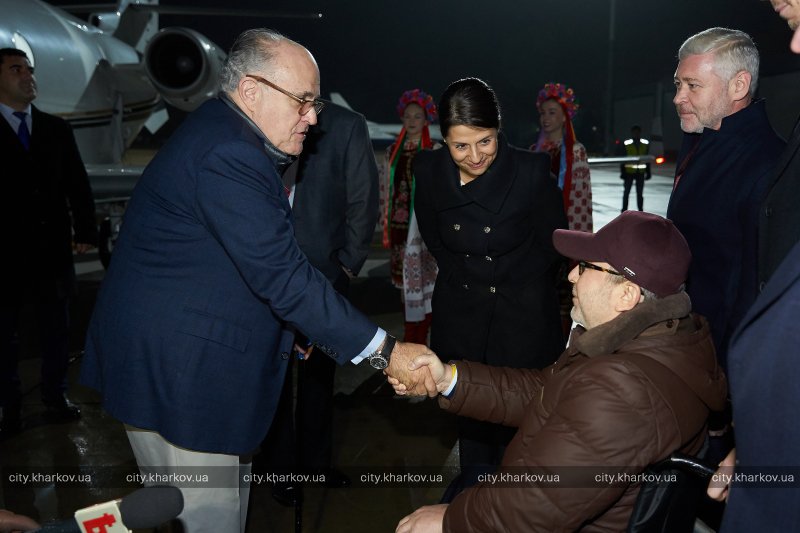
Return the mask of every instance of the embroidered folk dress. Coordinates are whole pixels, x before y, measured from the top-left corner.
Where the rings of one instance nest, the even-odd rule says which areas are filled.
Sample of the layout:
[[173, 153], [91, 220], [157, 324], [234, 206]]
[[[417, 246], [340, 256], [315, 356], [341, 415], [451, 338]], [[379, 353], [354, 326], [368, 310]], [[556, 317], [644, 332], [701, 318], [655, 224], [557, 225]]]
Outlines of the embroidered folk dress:
[[[419, 142], [406, 142], [397, 158], [393, 183], [389, 182], [391, 175], [389, 158], [392, 152], [393, 145], [387, 149], [382, 169], [381, 190], [381, 220], [389, 241], [390, 257], [390, 274], [393, 285], [402, 290], [406, 321], [418, 322], [423, 320], [426, 314], [431, 313], [431, 300], [437, 272], [436, 261], [430, 253], [420, 235], [414, 215], [412, 202], [414, 187], [414, 180], [411, 166], [415, 155], [420, 151]], [[435, 144], [433, 148], [439, 148], [440, 144]]]
[[[570, 230], [593, 232], [592, 197], [589, 165], [585, 147], [575, 140], [573, 147], [573, 157], [571, 183], [568, 199], [565, 205], [565, 209]], [[541, 147], [541, 151], [549, 153], [551, 157], [551, 170], [555, 176], [559, 175], [561, 158], [560, 154], [562, 139], [556, 141], [544, 140]]]

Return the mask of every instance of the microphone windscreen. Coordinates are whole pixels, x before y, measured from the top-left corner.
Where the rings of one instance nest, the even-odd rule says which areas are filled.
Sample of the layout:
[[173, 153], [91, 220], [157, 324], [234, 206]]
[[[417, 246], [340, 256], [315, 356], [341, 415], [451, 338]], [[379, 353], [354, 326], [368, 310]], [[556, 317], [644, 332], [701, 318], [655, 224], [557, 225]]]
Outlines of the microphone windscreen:
[[139, 529], [154, 528], [176, 517], [182, 512], [184, 503], [182, 493], [178, 488], [171, 486], [148, 486], [140, 489], [122, 498], [119, 505], [122, 521], [128, 529]]

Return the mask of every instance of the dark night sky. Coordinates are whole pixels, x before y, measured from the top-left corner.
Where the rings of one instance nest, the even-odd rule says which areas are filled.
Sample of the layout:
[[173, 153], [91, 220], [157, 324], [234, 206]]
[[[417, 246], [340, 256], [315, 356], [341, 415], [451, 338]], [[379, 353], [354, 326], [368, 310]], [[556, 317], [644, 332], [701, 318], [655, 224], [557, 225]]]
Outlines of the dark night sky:
[[[594, 125], [602, 131], [603, 97], [607, 82], [610, 0], [590, 0], [567, 2], [559, 0], [432, 0], [406, 3], [371, 0], [313, 0], [302, 2], [283, 0], [160, 0], [164, 5], [201, 6], [319, 12], [324, 14], [322, 21], [225, 17], [162, 16], [162, 26], [185, 25], [202, 32], [227, 51], [238, 32], [257, 25], [275, 28], [308, 47], [320, 64], [323, 96], [333, 91], [341, 92], [353, 107], [375, 121], [396, 122], [395, 103], [403, 89], [419, 87], [437, 97], [451, 81], [466, 76], [481, 76], [497, 90], [503, 110], [504, 126], [512, 142], [525, 146], [534, 140], [536, 128], [535, 95], [546, 81], [561, 81], [573, 86], [582, 105], [575, 124], [580, 137]], [[790, 32], [768, 3], [755, 0], [616, 0], [616, 29], [614, 55], [615, 93], [628, 95], [652, 89], [654, 82], [664, 81], [669, 92], [678, 48], [687, 36], [711, 26], [728, 26], [751, 33], [762, 54], [762, 76], [800, 69], [800, 58], [788, 52]], [[54, 4], [75, 3], [67, 0], [57, 0]]]

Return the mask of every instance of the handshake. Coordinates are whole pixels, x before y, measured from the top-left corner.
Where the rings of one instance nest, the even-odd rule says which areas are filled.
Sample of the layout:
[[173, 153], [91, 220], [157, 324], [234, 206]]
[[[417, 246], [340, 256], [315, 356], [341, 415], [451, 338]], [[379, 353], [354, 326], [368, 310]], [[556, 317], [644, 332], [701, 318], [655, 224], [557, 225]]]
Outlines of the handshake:
[[426, 346], [418, 344], [397, 342], [392, 350], [388, 367], [384, 369], [387, 379], [398, 395], [423, 396], [434, 397], [448, 388], [455, 374], [453, 367], [443, 364], [438, 357]]

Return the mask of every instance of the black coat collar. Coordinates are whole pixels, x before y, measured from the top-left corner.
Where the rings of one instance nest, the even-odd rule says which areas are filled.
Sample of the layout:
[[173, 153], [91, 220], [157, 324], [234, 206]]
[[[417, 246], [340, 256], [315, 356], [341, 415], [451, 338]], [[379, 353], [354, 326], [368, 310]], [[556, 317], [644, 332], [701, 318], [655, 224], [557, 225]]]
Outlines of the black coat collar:
[[515, 149], [508, 144], [504, 135], [499, 132], [498, 137], [498, 151], [495, 159], [489, 169], [481, 176], [464, 186], [460, 185], [460, 178], [458, 168], [451, 158], [447, 149], [439, 150], [437, 162], [435, 166], [439, 171], [434, 173], [433, 178], [437, 184], [437, 195], [441, 208], [446, 209], [457, 207], [471, 203], [475, 203], [495, 214], [499, 212], [503, 205], [516, 178], [517, 168], [517, 162], [514, 156]]

